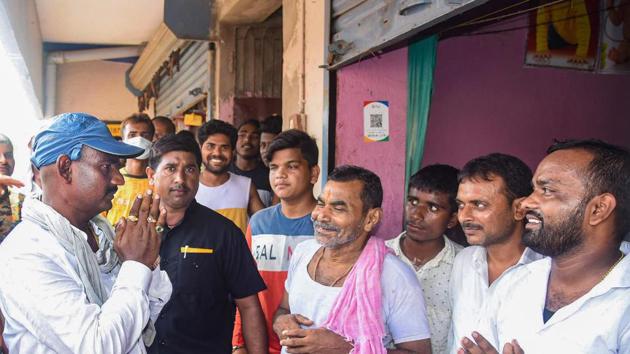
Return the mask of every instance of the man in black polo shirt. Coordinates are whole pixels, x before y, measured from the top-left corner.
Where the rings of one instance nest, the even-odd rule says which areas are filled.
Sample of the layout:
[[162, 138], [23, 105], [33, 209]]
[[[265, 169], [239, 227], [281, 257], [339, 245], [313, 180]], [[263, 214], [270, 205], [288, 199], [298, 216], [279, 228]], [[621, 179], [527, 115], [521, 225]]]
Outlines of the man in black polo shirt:
[[234, 301], [242, 316], [244, 335], [249, 353], [266, 353], [267, 343], [265, 322], [257, 293], [265, 289], [265, 285], [259, 274], [242, 232], [232, 222], [215, 212], [197, 203], [194, 198], [198, 188], [201, 160], [200, 148], [194, 139], [182, 134], [167, 136], [156, 142], [151, 151], [147, 173], [161, 200], [161, 205], [167, 212], [167, 226], [164, 232], [160, 252], [161, 268], [167, 272], [173, 285], [173, 293], [170, 301], [163, 309], [156, 323], [157, 336], [148, 353], [230, 353], [234, 318]]

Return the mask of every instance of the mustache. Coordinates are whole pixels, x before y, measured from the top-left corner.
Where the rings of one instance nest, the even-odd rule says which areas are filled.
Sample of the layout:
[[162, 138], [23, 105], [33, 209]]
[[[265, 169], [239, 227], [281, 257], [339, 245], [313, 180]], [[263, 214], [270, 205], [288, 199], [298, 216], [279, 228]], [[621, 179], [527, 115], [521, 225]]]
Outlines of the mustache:
[[108, 188], [107, 192], [108, 194], [112, 193], [110, 194], [115, 194], [117, 192], [118, 188], [119, 187], [113, 186], [115, 187]]
[[317, 221], [314, 221], [313, 224], [314, 228], [319, 228], [323, 229], [327, 231], [331, 231], [338, 232], [341, 230], [340, 228], [334, 225], [321, 222]]
[[174, 186], [169, 189], [172, 191], [187, 191], [190, 189], [182, 184], [175, 184]]
[[463, 230], [464, 229], [473, 230], [482, 230], [483, 228], [481, 225], [470, 222], [464, 222], [462, 225]]
[[225, 156], [217, 155], [212, 155], [212, 157], [211, 155], [207, 161], [208, 162], [213, 159], [217, 159], [223, 161], [227, 161], [227, 158], [223, 157]]
[[531, 210], [527, 212], [526, 211], [525, 217], [529, 216], [533, 216], [537, 218], [542, 221], [544, 218], [544, 216], [540, 213], [536, 211]]

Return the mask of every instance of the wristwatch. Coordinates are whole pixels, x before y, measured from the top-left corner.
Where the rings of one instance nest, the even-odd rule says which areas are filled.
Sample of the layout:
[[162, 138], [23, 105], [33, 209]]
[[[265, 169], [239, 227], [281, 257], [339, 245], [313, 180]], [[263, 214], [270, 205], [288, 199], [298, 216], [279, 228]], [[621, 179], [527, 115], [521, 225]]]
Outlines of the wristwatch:
[[245, 346], [239, 345], [235, 345], [233, 346], [232, 347], [232, 353], [233, 353], [238, 350], [244, 348], [245, 348]]

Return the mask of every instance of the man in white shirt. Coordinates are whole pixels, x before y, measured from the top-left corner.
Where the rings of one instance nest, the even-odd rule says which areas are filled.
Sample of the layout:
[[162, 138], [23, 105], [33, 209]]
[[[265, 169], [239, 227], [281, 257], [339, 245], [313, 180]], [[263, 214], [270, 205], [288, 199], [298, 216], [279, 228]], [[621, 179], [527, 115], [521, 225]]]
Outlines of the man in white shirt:
[[445, 234], [446, 230], [457, 226], [457, 205], [455, 201], [458, 186], [457, 169], [448, 165], [433, 165], [422, 168], [410, 178], [405, 213], [405, 231], [395, 238], [387, 241], [387, 245], [394, 250], [397, 256], [414, 270], [422, 287], [431, 334], [432, 353], [441, 354], [446, 352], [451, 319], [451, 310], [449, 296], [449, 287], [452, 267], [455, 256], [463, 247], [450, 240]]
[[52, 124], [37, 134], [34, 140], [32, 162], [41, 172], [43, 200], [27, 199], [22, 210], [23, 221], [11, 232], [0, 248], [0, 306], [6, 319], [4, 337], [11, 353], [146, 353], [145, 344], [150, 343], [155, 334], [152, 322], [169, 299], [172, 288], [168, 277], [156, 267], [160, 243], [160, 233], [165, 223], [165, 213], [159, 211], [159, 197], [149, 193], [137, 197], [127, 219], [121, 219], [116, 228], [116, 235], [107, 220], [98, 214], [113, 207], [111, 201], [118, 187], [125, 182], [119, 171], [119, 159], [136, 157], [144, 150], [116, 141], [103, 123], [93, 116], [81, 113], [69, 113], [56, 116]]
[[460, 171], [457, 197], [458, 209], [458, 218], [468, 241], [472, 246], [464, 249], [456, 257], [453, 266], [451, 280], [451, 299], [453, 312], [449, 340], [450, 353], [456, 352], [460, 340], [477, 328], [483, 306], [489, 296], [508, 273], [521, 266], [542, 257], [523, 245], [521, 240], [524, 229], [524, 212], [520, 207], [521, 201], [531, 193], [531, 169], [517, 157], [496, 153], [470, 160]]
[[503, 353], [630, 353], [630, 260], [620, 249], [621, 241], [630, 228], [630, 151], [596, 140], [576, 140], [556, 143], [548, 150], [548, 154], [539, 165], [533, 178], [534, 192], [521, 203], [526, 211], [527, 226], [522, 242], [548, 257], [530, 264], [515, 272], [498, 287], [485, 309], [487, 318], [472, 337], [477, 343], [468, 338], [463, 340], [461, 353], [497, 353], [496, 348], [503, 348]]

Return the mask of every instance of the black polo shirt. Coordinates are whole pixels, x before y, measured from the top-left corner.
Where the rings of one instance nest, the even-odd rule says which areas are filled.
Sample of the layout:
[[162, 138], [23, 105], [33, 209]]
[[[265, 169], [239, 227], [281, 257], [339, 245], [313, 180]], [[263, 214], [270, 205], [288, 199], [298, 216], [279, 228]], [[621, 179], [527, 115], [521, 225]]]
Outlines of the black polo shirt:
[[170, 300], [163, 309], [156, 323], [157, 335], [153, 344], [149, 349], [148, 353], [230, 353], [234, 320], [235, 306], [233, 300], [256, 294], [266, 288], [242, 232], [228, 219], [193, 200], [180, 224], [172, 229], [165, 230], [160, 250], [161, 268], [167, 272], [173, 286], [173, 292]]

